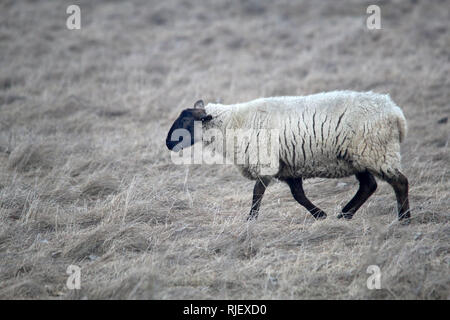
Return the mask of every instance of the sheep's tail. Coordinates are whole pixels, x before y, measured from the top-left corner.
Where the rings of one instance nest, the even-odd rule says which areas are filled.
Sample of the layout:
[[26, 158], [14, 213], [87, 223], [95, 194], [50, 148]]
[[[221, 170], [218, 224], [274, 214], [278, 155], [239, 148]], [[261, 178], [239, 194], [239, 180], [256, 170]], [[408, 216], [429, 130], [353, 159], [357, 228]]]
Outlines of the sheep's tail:
[[403, 142], [406, 137], [407, 133], [407, 125], [405, 117], [404, 118], [403, 113], [401, 117], [400, 115], [397, 119], [397, 123], [399, 132], [399, 139], [400, 143]]
[[395, 120], [392, 122], [395, 123], [394, 121], [396, 121], [399, 134], [399, 143], [403, 142], [406, 137], [407, 133], [407, 125], [405, 117], [402, 111], [398, 106], [394, 104], [392, 109], [393, 113], [392, 115], [396, 118], [391, 120]]
[[389, 96], [388, 94], [387, 96], [388, 101], [391, 103], [397, 121], [397, 125], [399, 133], [399, 143], [403, 142], [406, 137], [407, 133], [407, 124], [406, 119], [401, 108], [394, 103]]

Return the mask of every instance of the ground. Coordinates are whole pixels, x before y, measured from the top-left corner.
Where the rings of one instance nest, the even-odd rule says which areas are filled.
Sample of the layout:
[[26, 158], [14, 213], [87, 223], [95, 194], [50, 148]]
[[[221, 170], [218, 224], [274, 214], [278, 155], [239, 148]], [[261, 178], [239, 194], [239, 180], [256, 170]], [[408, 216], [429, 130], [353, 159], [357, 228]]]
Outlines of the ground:
[[[450, 64], [449, 1], [187, 1], [76, 1], [81, 9], [81, 30], [66, 29], [66, 8], [72, 1], [8, 1], [0, 3], [0, 296], [4, 299], [369, 299], [450, 299], [450, 172], [449, 168]], [[329, 214], [327, 220], [315, 221], [292, 197], [286, 184], [276, 183], [267, 190], [258, 221], [246, 223], [254, 184], [229, 165], [174, 165], [164, 142], [170, 125], [183, 108], [191, 107], [198, 98], [208, 102], [237, 103], [260, 97], [283, 95], [302, 95], [341, 89], [387, 93], [403, 110], [408, 122], [408, 135], [402, 146], [403, 171], [410, 181], [411, 225], [397, 223], [395, 196], [390, 186], [380, 180], [378, 189], [351, 221], [341, 221], [335, 217], [357, 189], [356, 178], [306, 180], [304, 189], [311, 200]], [[372, 3], [381, 7], [381, 30], [368, 30], [366, 8]], [[72, 291], [66, 286], [68, 265], [81, 267], [81, 289]], [[381, 289], [368, 290], [369, 265], [377, 265], [381, 273]]]

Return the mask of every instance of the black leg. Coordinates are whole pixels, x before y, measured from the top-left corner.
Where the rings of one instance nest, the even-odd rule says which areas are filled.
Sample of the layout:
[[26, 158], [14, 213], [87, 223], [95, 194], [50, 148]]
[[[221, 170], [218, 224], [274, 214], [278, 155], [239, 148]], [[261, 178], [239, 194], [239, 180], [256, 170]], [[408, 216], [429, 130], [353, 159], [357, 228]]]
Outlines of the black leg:
[[377, 186], [376, 180], [372, 174], [366, 171], [366, 172], [357, 173], [356, 176], [360, 184], [359, 188], [356, 194], [342, 210], [342, 212], [336, 218], [342, 218], [351, 219], [355, 213], [376, 190]]
[[249, 215], [246, 220], [249, 220], [256, 219], [258, 216], [260, 205], [265, 191], [268, 185], [270, 184], [271, 178], [266, 178], [261, 177], [256, 181], [253, 192], [252, 206]]
[[386, 181], [391, 185], [395, 192], [397, 201], [398, 209], [398, 220], [405, 220], [409, 222], [410, 216], [410, 212], [408, 194], [408, 181], [406, 177], [398, 170], [397, 173], [394, 177], [386, 178]]
[[325, 219], [327, 214], [310, 202], [304, 193], [302, 185], [302, 178], [289, 178], [285, 180], [289, 186], [292, 194], [296, 201], [303, 206], [312, 214], [315, 219]]

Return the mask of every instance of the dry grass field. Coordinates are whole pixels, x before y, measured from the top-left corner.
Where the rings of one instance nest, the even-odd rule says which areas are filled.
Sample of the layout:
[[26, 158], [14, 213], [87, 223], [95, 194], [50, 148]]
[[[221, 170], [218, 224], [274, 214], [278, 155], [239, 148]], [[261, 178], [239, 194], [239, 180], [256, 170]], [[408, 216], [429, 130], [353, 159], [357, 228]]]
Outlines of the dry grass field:
[[[255, 1], [76, 1], [81, 8], [81, 30], [66, 29], [68, 1], [8, 1], [0, 1], [0, 299], [450, 299], [450, 169], [449, 137], [450, 127], [450, 1], [425, 0], [405, 1]], [[388, 93], [404, 111], [410, 132], [402, 146], [403, 171], [410, 180], [411, 225], [397, 223], [395, 195], [389, 185], [379, 180], [378, 189], [351, 221], [339, 221], [336, 216], [358, 188], [356, 178], [306, 180], [305, 190], [310, 199], [329, 214], [325, 221], [316, 221], [293, 199], [286, 184], [275, 183], [266, 191], [258, 221], [246, 223], [254, 184], [229, 165], [174, 165], [165, 144], [166, 133], [181, 109], [191, 107], [195, 101], [234, 103], [267, 96], [300, 95], [343, 89]], [[381, 6], [381, 30], [368, 30], [366, 9], [371, 3]], [[66, 286], [68, 265], [81, 266], [81, 290], [69, 290]], [[369, 264], [381, 267], [381, 290], [369, 290], [366, 285]]]

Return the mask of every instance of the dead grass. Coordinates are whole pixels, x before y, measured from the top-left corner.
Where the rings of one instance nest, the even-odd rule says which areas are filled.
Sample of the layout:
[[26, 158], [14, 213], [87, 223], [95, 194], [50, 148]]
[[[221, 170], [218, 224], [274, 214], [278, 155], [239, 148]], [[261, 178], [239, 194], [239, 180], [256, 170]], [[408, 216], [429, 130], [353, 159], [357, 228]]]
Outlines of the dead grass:
[[[382, 30], [370, 31], [365, 28], [365, 10], [371, 1], [306, 1], [298, 2], [240, 1], [214, 1], [197, 4], [186, 1], [164, 1], [102, 2], [81, 1], [82, 30], [70, 31], [65, 28], [65, 10], [69, 2], [1, 1], [0, 60], [0, 274], [0, 299], [427, 299], [449, 299], [450, 199], [449, 140], [450, 62], [449, 14], [447, 1], [403, 1], [381, 2]], [[355, 178], [336, 180], [317, 179], [306, 181], [305, 188], [310, 198], [330, 215], [325, 221], [316, 222], [293, 200], [286, 185], [276, 184], [270, 187], [263, 202], [259, 221], [246, 224], [253, 186], [231, 166], [174, 166], [164, 143], [167, 130], [177, 113], [198, 99], [231, 103], [264, 96], [306, 94], [337, 89], [385, 91], [404, 109], [410, 131], [402, 149], [404, 172], [409, 177], [413, 222], [408, 226], [397, 224], [395, 197], [389, 186], [380, 181], [378, 190], [351, 221], [339, 221], [334, 217], [357, 189]], [[66, 289], [66, 269], [71, 263], [82, 267], [81, 290]], [[381, 267], [382, 290], [368, 290], [366, 268], [373, 263]]]

